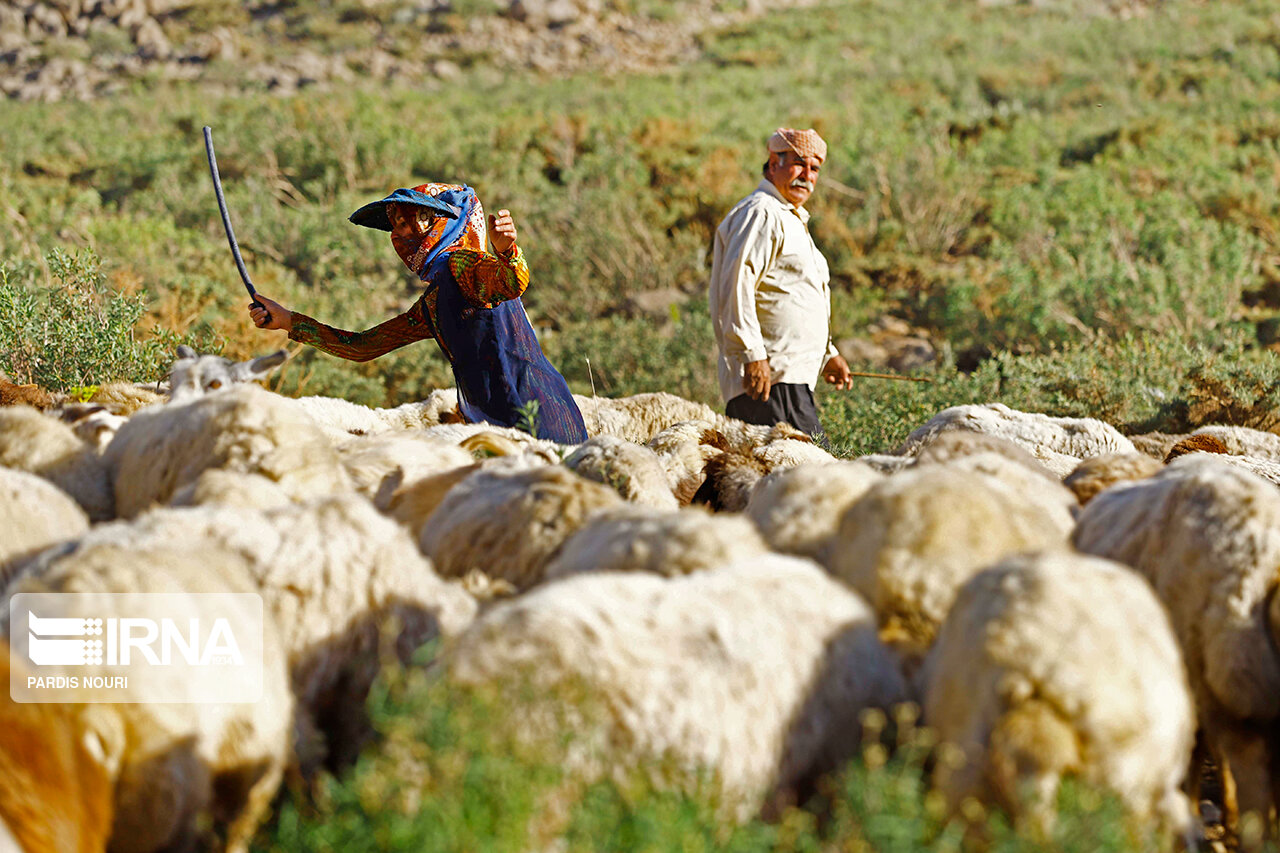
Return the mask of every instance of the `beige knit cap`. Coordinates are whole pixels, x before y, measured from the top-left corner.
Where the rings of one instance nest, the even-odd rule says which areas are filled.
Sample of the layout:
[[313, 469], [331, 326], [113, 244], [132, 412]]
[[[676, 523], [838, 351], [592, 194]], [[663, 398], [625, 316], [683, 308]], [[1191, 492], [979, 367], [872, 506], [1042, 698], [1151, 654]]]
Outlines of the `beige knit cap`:
[[778, 128], [768, 140], [768, 151], [773, 152], [794, 151], [802, 157], [816, 157], [820, 162], [825, 160], [827, 152], [827, 144], [814, 129], [799, 130], [790, 128]]

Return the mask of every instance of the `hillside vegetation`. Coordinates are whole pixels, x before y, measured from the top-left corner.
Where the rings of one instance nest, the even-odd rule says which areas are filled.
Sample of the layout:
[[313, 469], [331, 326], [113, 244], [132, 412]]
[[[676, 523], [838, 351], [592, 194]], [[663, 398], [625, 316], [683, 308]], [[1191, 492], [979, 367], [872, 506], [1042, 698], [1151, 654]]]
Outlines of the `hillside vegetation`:
[[[835, 439], [853, 452], [885, 449], [925, 416], [950, 403], [995, 399], [1060, 414], [1093, 414], [1132, 429], [1183, 426], [1206, 395], [1239, 419], [1268, 411], [1280, 290], [1280, 21], [1268, 2], [1166, 3], [1134, 17], [921, 0], [905, 15], [897, 2], [864, 0], [781, 11], [700, 35], [697, 59], [655, 74], [543, 77], [502, 73], [478, 63], [442, 87], [343, 84], [284, 97], [157, 81], [115, 98], [84, 103], [0, 103], [0, 247], [10, 287], [51, 285], [46, 252], [92, 250], [102, 259], [111, 287], [147, 297], [146, 327], [222, 342], [228, 355], [261, 352], [281, 342], [252, 328], [216, 213], [199, 128], [212, 125], [230, 209], [254, 280], [264, 293], [335, 324], [365, 329], [411, 303], [416, 288], [382, 235], [347, 224], [346, 214], [391, 188], [431, 179], [469, 182], [489, 206], [513, 209], [535, 276], [525, 302], [549, 354], [578, 392], [616, 395], [658, 388], [715, 403], [713, 345], [703, 300], [711, 236], [722, 213], [757, 182], [763, 138], [775, 125], [816, 126], [832, 143], [823, 183], [812, 202], [814, 233], [834, 272], [835, 337], [856, 336], [869, 320], [891, 313], [927, 330], [943, 354], [931, 386], [870, 380], [821, 400]], [[279, 391], [342, 395], [364, 403], [399, 403], [451, 382], [444, 360], [427, 343], [358, 367], [304, 350], [282, 375]]]

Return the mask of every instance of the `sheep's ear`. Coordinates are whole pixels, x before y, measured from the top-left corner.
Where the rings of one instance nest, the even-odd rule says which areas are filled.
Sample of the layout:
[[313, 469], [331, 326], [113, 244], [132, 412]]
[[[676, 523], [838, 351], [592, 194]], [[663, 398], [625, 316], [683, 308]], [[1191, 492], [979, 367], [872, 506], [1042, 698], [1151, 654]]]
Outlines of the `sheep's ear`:
[[289, 353], [284, 348], [273, 353], [255, 358], [247, 362], [238, 363], [232, 366], [231, 370], [236, 381], [249, 381], [263, 378], [287, 359]]
[[179, 359], [194, 358], [198, 356], [195, 350], [189, 346], [185, 345], [178, 345], [176, 352]]

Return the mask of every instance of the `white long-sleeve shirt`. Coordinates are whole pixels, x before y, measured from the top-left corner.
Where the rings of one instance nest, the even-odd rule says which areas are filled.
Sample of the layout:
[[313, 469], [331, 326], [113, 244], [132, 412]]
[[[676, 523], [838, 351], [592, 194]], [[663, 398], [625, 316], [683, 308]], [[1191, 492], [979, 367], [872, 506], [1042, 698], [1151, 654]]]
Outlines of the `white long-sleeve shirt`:
[[744, 364], [768, 358], [772, 383], [803, 383], [813, 389], [824, 363], [839, 352], [830, 341], [830, 314], [829, 267], [807, 231], [808, 212], [786, 201], [770, 181], [762, 180], [758, 187], [731, 210], [717, 229], [709, 293], [710, 313], [720, 354], [718, 376], [725, 402], [744, 393]]

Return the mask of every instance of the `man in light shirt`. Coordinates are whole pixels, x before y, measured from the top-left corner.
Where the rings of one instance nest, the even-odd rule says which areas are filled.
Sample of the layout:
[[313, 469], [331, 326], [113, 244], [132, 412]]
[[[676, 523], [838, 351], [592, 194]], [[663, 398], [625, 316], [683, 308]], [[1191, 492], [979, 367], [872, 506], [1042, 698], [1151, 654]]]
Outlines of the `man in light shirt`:
[[817, 176], [828, 150], [817, 131], [780, 128], [768, 140], [768, 157], [759, 186], [731, 210], [717, 229], [709, 293], [710, 313], [720, 354], [718, 372], [726, 415], [751, 423], [771, 425], [783, 421], [813, 435], [822, 434], [813, 393], [819, 372], [828, 383], [844, 389], [853, 386], [849, 366], [830, 340], [829, 267], [807, 231], [809, 214], [803, 206], [815, 188]]

